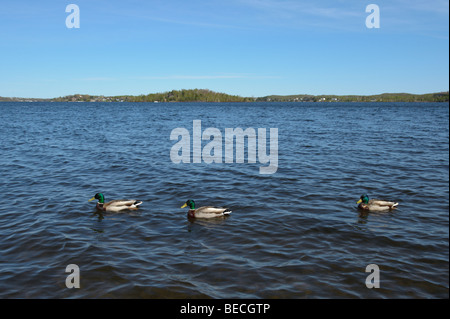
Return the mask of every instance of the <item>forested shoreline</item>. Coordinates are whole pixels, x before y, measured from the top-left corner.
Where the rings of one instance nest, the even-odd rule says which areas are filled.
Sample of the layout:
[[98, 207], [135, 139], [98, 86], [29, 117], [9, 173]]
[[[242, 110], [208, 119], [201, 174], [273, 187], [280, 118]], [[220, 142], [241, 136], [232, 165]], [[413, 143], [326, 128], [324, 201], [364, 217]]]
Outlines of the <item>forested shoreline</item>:
[[310, 95], [306, 94], [292, 95], [273, 95], [261, 97], [243, 97], [236, 95], [231, 95], [224, 93], [215, 92], [207, 89], [191, 89], [187, 90], [175, 90], [159, 93], [152, 93], [145, 95], [128, 95], [108, 96], [81, 94], [77, 94], [54, 98], [45, 99], [33, 98], [7, 97], [0, 97], [0, 101], [21, 102], [37, 102], [41, 101], [60, 102], [159, 102], [449, 102], [449, 92], [443, 92], [424, 94], [392, 93], [387, 93], [376, 95]]

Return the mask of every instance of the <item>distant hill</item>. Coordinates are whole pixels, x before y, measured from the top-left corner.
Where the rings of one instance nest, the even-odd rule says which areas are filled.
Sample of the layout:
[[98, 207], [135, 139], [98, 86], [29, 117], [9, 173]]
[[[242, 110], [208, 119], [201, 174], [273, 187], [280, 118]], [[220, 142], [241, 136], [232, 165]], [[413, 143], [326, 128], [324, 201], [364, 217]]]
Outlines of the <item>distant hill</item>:
[[404, 93], [387, 93], [376, 95], [310, 95], [306, 94], [292, 95], [273, 95], [262, 97], [244, 97], [215, 92], [207, 89], [192, 89], [188, 90], [174, 90], [166, 92], [134, 96], [130, 95], [112, 96], [100, 96], [81, 94], [76, 94], [62, 97], [46, 99], [11, 97], [0, 97], [0, 101], [21, 102], [37, 102], [41, 101], [58, 102], [252, 102], [256, 101], [265, 102], [449, 102], [449, 92], [444, 92], [424, 94], [419, 95]]
[[254, 99], [234, 95], [230, 95], [223, 93], [219, 93], [206, 89], [193, 89], [189, 90], [174, 90], [162, 93], [153, 93], [145, 95], [134, 96], [128, 95], [104, 97], [106, 96], [98, 96], [82, 95], [78, 94], [69, 96], [61, 97], [53, 99], [55, 101], [76, 101], [99, 102], [247, 102], [254, 101]]

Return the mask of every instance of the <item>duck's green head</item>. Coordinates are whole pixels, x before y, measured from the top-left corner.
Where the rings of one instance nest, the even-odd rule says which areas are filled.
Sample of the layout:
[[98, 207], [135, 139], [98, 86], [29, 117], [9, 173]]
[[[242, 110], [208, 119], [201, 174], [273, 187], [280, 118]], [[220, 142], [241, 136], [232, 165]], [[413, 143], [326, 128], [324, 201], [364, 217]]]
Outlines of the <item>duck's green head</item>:
[[363, 194], [357, 202], [357, 204], [360, 204], [361, 202], [365, 204], [368, 204], [369, 200], [369, 198], [367, 194]]
[[192, 200], [187, 200], [183, 206], [180, 208], [183, 208], [187, 206], [189, 206], [191, 210], [192, 209], [195, 209], [195, 202]]
[[99, 201], [99, 203], [104, 203], [104, 195], [102, 193], [99, 193], [95, 194], [95, 196], [88, 200], [91, 201], [95, 199], [98, 199]]

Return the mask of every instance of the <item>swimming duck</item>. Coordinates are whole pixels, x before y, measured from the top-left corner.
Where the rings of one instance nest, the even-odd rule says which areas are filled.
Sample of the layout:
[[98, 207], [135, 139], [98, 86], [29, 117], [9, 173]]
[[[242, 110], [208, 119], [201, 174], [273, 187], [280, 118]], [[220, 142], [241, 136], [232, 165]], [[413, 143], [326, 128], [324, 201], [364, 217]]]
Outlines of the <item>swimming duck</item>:
[[142, 201], [132, 200], [113, 200], [109, 202], [105, 203], [105, 199], [103, 194], [98, 192], [95, 196], [88, 200], [91, 201], [95, 199], [99, 199], [95, 207], [99, 210], [104, 211], [116, 212], [124, 210], [136, 210], [140, 207], [137, 207], [142, 204]]
[[187, 206], [189, 206], [188, 217], [193, 218], [211, 218], [223, 216], [230, 214], [231, 212], [229, 209], [220, 207], [206, 206], [200, 207], [196, 209], [195, 207], [195, 203], [193, 200], [189, 200], [180, 208], [183, 208]]
[[369, 196], [367, 194], [363, 194], [357, 202], [358, 206], [358, 208], [365, 210], [372, 211], [379, 211], [390, 210], [395, 209], [398, 205], [398, 203], [394, 202], [386, 201], [382, 200], [372, 199], [369, 200]]

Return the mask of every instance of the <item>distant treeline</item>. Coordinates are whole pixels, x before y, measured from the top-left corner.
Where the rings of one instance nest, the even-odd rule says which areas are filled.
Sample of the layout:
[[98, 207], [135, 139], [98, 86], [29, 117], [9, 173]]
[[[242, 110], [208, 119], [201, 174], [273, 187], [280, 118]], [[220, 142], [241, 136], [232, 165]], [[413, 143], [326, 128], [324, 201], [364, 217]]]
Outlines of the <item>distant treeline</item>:
[[235, 95], [227, 95], [229, 94], [215, 92], [207, 89], [192, 89], [190, 90], [173, 90], [169, 92], [159, 93], [154, 93], [146, 95], [132, 96], [125, 96], [115, 97], [123, 100], [131, 102], [200, 102], [247, 102], [254, 101], [254, 99], [239, 96]]
[[333, 95], [321, 95], [317, 96], [313, 95], [295, 95], [281, 96], [275, 95], [257, 98], [256, 101], [303, 102], [449, 102], [449, 92], [441, 92], [439, 93], [433, 93], [420, 95], [404, 93], [387, 93], [376, 95], [369, 95], [365, 96], [355, 95], [347, 95], [343, 96]]
[[207, 89], [191, 89], [187, 90], [173, 90], [168, 92], [134, 96], [130, 95], [114, 96], [98, 96], [82, 94], [77, 94], [61, 97], [49, 99], [21, 98], [4, 98], [0, 97], [0, 101], [26, 101], [30, 102], [37, 101], [64, 102], [252, 102], [256, 101], [267, 102], [449, 102], [449, 92], [432, 93], [419, 95], [403, 93], [388, 93], [376, 95], [369, 95], [365, 96], [359, 95], [348, 95], [344, 96], [332, 95], [285, 95], [287, 96], [274, 95], [262, 97], [244, 97], [215, 92]]

